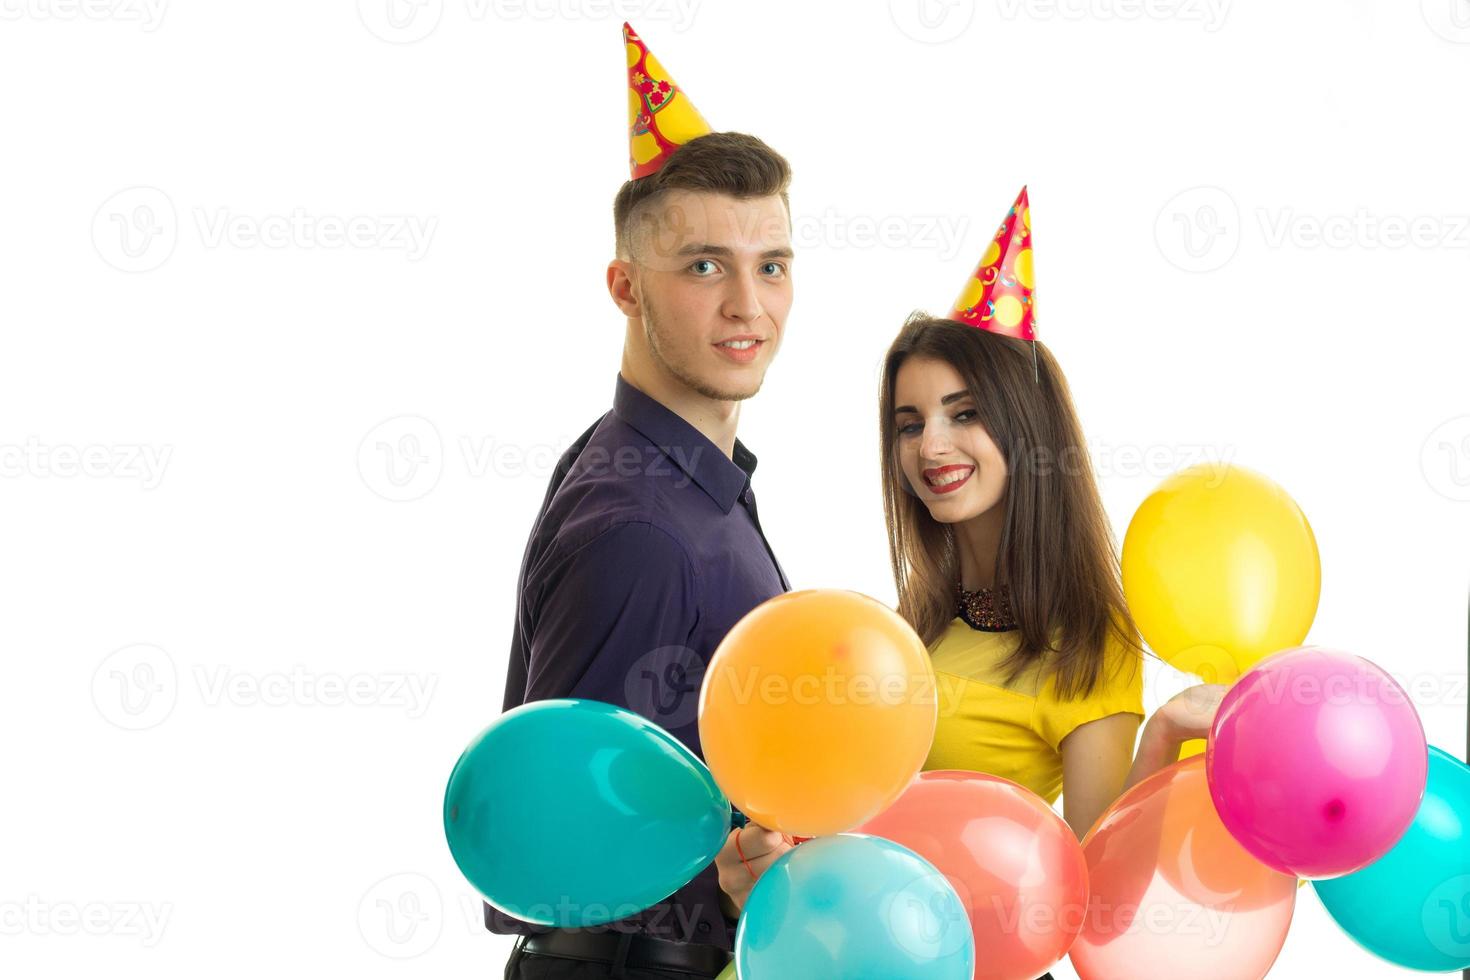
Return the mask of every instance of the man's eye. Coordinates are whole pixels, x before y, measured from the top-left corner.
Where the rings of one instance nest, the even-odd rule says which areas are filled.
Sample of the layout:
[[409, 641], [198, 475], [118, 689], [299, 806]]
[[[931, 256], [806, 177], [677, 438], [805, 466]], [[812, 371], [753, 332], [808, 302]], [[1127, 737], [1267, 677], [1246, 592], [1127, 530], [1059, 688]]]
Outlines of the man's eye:
[[784, 275], [786, 270], [783, 263], [773, 261], [767, 263], [762, 267], [765, 274], [769, 276], [777, 276]]
[[689, 267], [691, 271], [700, 276], [705, 276], [713, 273], [717, 268], [711, 260], [704, 259], [697, 260]]

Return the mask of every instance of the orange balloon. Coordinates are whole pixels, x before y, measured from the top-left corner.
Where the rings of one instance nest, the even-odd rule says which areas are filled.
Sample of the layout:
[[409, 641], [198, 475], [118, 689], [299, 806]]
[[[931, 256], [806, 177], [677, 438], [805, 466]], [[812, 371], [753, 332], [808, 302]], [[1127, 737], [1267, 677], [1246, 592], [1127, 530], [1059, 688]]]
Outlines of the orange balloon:
[[1125, 976], [1133, 980], [1202, 976], [1220, 980], [1257, 980], [1265, 976], [1281, 950], [1293, 915], [1298, 880], [1265, 867], [1234, 840], [1216, 813], [1207, 785], [1203, 756], [1194, 756], [1173, 764], [1139, 783], [1112, 804], [1081, 843], [1089, 870], [1090, 890], [1087, 918], [1069, 957], [1081, 980], [1109, 980]]
[[974, 980], [1031, 980], [1045, 973], [1067, 953], [1081, 928], [1087, 906], [1088, 878], [1084, 854], [1071, 828], [1036, 793], [1002, 777], [968, 771], [933, 770], [921, 773], [894, 805], [858, 828], [858, 832], [884, 837], [911, 849], [930, 862], [953, 885], [968, 913], [975, 939], [976, 959]]
[[704, 759], [718, 783], [738, 809], [760, 825], [794, 835], [813, 837], [846, 831], [881, 812], [898, 797], [921, 768], [931, 745], [937, 721], [936, 679], [925, 646], [906, 621], [880, 602], [855, 592], [840, 590], [804, 590], [779, 595], [754, 608], [727, 633], [708, 665], [699, 698], [699, 732]]

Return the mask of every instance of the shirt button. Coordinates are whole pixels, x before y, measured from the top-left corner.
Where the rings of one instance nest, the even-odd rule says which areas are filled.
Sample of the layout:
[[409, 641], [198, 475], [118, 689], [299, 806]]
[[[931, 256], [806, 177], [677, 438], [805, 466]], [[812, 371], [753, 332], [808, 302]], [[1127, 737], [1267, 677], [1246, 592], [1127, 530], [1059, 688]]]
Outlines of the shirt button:
[[702, 933], [708, 933], [711, 928], [709, 923], [701, 920], [697, 925], [698, 931]]

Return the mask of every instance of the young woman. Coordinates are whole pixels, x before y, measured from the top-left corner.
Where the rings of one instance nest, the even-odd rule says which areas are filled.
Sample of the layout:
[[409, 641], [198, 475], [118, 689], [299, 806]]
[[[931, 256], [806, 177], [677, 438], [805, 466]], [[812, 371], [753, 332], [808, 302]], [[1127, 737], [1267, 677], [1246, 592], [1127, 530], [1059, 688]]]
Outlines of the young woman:
[[892, 343], [884, 360], [880, 396], [880, 440], [890, 557], [902, 614], [928, 646], [940, 684], [940, 720], [925, 769], [966, 769], [999, 775], [1028, 787], [1052, 804], [1061, 795], [1064, 819], [1080, 839], [1124, 789], [1174, 761], [1184, 740], [1205, 736], [1224, 687], [1200, 684], [1171, 699], [1149, 719], [1133, 752], [1143, 714], [1141, 644], [1122, 595], [1115, 542], [1099, 496], [1067, 383], [1053, 355], [1034, 337], [1028, 208], [1024, 188], [949, 319], [913, 314]]

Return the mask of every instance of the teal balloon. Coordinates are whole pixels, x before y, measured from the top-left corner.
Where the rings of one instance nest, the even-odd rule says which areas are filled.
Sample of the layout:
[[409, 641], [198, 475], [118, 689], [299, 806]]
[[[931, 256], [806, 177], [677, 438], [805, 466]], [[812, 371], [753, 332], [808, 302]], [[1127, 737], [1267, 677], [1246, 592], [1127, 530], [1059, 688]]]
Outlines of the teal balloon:
[[934, 866], [911, 850], [884, 838], [861, 834], [840, 834], [805, 841], [781, 856], [760, 877], [747, 899], [737, 929], [735, 962], [740, 980], [828, 980], [972, 980], [975, 954], [973, 933], [966, 910], [954, 888]]
[[630, 710], [593, 700], [557, 699], [529, 703], [504, 713], [469, 745], [452, 770], [444, 796], [443, 819], [449, 850], [462, 873], [490, 904], [517, 918], [549, 927], [586, 927], [624, 919], [665, 899], [714, 861], [730, 830], [730, 803], [700, 759], [664, 729]]
[[1430, 745], [1426, 789], [1413, 822], [1392, 849], [1374, 863], [1345, 876], [1311, 882], [1330, 915], [1347, 934], [1373, 954], [1398, 965], [1423, 971], [1446, 972], [1470, 968], [1470, 766]]

